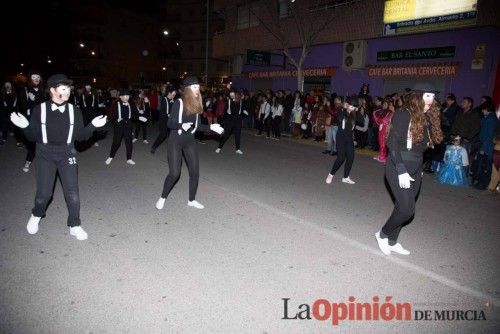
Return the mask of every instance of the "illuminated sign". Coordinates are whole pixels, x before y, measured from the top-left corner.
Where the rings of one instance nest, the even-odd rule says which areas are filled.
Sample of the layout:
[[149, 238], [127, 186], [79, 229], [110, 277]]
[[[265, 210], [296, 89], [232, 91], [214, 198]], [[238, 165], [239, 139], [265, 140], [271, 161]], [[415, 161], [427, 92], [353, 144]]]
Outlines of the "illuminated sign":
[[451, 58], [455, 56], [455, 46], [448, 46], [444, 47], [424, 48], [416, 49], [394, 50], [381, 51], [377, 52], [377, 61], [388, 61], [403, 60], [424, 59], [447, 58]]
[[452, 29], [475, 24], [477, 12], [477, 0], [390, 0], [385, 2], [384, 15], [384, 34], [387, 35], [428, 31], [437, 30]]

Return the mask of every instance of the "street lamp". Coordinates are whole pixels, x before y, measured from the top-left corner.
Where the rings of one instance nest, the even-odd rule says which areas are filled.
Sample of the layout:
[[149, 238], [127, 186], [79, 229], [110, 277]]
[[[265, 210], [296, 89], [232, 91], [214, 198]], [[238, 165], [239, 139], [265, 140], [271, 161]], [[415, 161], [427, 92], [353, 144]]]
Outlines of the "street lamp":
[[94, 55], [96, 54], [95, 51], [91, 51], [91, 55], [95, 56]]
[[162, 67], [162, 70], [165, 71], [166, 71], [166, 67]]
[[85, 47], [84, 43], [80, 43], [79, 45], [81, 48]]
[[164, 30], [163, 33], [165, 36], [169, 35], [169, 32], [166, 30]]

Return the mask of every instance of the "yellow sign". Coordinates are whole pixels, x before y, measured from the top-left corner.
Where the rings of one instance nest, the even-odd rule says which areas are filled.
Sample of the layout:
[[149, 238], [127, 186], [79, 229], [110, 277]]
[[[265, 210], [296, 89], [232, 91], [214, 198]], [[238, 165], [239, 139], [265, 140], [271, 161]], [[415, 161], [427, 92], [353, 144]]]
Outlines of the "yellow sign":
[[391, 23], [437, 16], [444, 16], [452, 14], [469, 12], [477, 10], [477, 0], [389, 0], [385, 2], [384, 15], [383, 23]]

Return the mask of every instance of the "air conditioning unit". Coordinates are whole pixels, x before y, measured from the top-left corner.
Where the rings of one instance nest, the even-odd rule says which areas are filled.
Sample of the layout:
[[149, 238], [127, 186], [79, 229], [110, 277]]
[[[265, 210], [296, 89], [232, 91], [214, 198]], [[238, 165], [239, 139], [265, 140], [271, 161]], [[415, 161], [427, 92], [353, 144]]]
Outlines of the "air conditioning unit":
[[344, 70], [361, 69], [365, 67], [366, 60], [367, 46], [367, 40], [359, 40], [357, 41], [352, 41], [344, 42], [343, 46], [342, 67]]
[[243, 63], [243, 56], [241, 55], [236, 55], [231, 58], [230, 66], [231, 68], [231, 74], [234, 75], [241, 75]]

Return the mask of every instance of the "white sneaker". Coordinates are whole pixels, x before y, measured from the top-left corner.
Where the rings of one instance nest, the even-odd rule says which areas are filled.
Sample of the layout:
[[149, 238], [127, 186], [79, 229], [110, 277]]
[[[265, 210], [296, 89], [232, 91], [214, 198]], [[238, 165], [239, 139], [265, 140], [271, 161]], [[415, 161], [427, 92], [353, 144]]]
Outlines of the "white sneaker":
[[348, 178], [342, 178], [342, 182], [344, 183], [351, 184], [355, 184], [355, 183], [354, 181], [349, 178], [351, 177], [346, 177]]
[[156, 207], [158, 210], [162, 210], [164, 206], [166, 199], [161, 197], [160, 197], [158, 201], [156, 203]]
[[133, 138], [132, 143], [135, 143], [137, 140], [137, 138]]
[[97, 142], [95, 142], [94, 145], [95, 147], [99, 147], [99, 143]]
[[143, 140], [144, 145], [145, 144], [149, 144], [148, 140]]
[[24, 167], [23, 166], [22, 170], [27, 173], [28, 171], [29, 173], [31, 163], [30, 161], [26, 161]]
[[110, 157], [109, 156], [105, 162], [106, 165], [108, 165], [112, 162], [113, 158]]
[[404, 249], [400, 243], [396, 243], [395, 245], [389, 245], [389, 250], [402, 255], [409, 255], [410, 253], [411, 252], [405, 249]]
[[204, 206], [202, 204], [195, 200], [191, 201], [188, 201], [188, 206], [194, 207], [198, 209], [204, 209]]
[[388, 238], [380, 238], [380, 231], [374, 234], [377, 240], [379, 248], [385, 255], [389, 255], [391, 254], [391, 250], [389, 245], [388, 242]]
[[325, 181], [327, 184], [331, 184], [333, 179], [334, 175], [330, 174], [329, 173]]
[[29, 234], [36, 234], [38, 231], [39, 227], [39, 223], [41, 219], [41, 217], [37, 217], [33, 215], [31, 215], [31, 216], [26, 227]]
[[70, 227], [70, 235], [74, 236], [79, 240], [85, 240], [88, 238], [88, 234], [85, 232], [81, 226], [73, 226], [75, 227]]
[[236, 150], [236, 154], [238, 154], [242, 155], [244, 153], [240, 150]]
[[133, 165], [137, 164], [131, 159], [130, 159], [125, 162], [128, 164]]
[[221, 150], [222, 149], [218, 148], [215, 150], [215, 154], [216, 152], [217, 154], [221, 152]]

